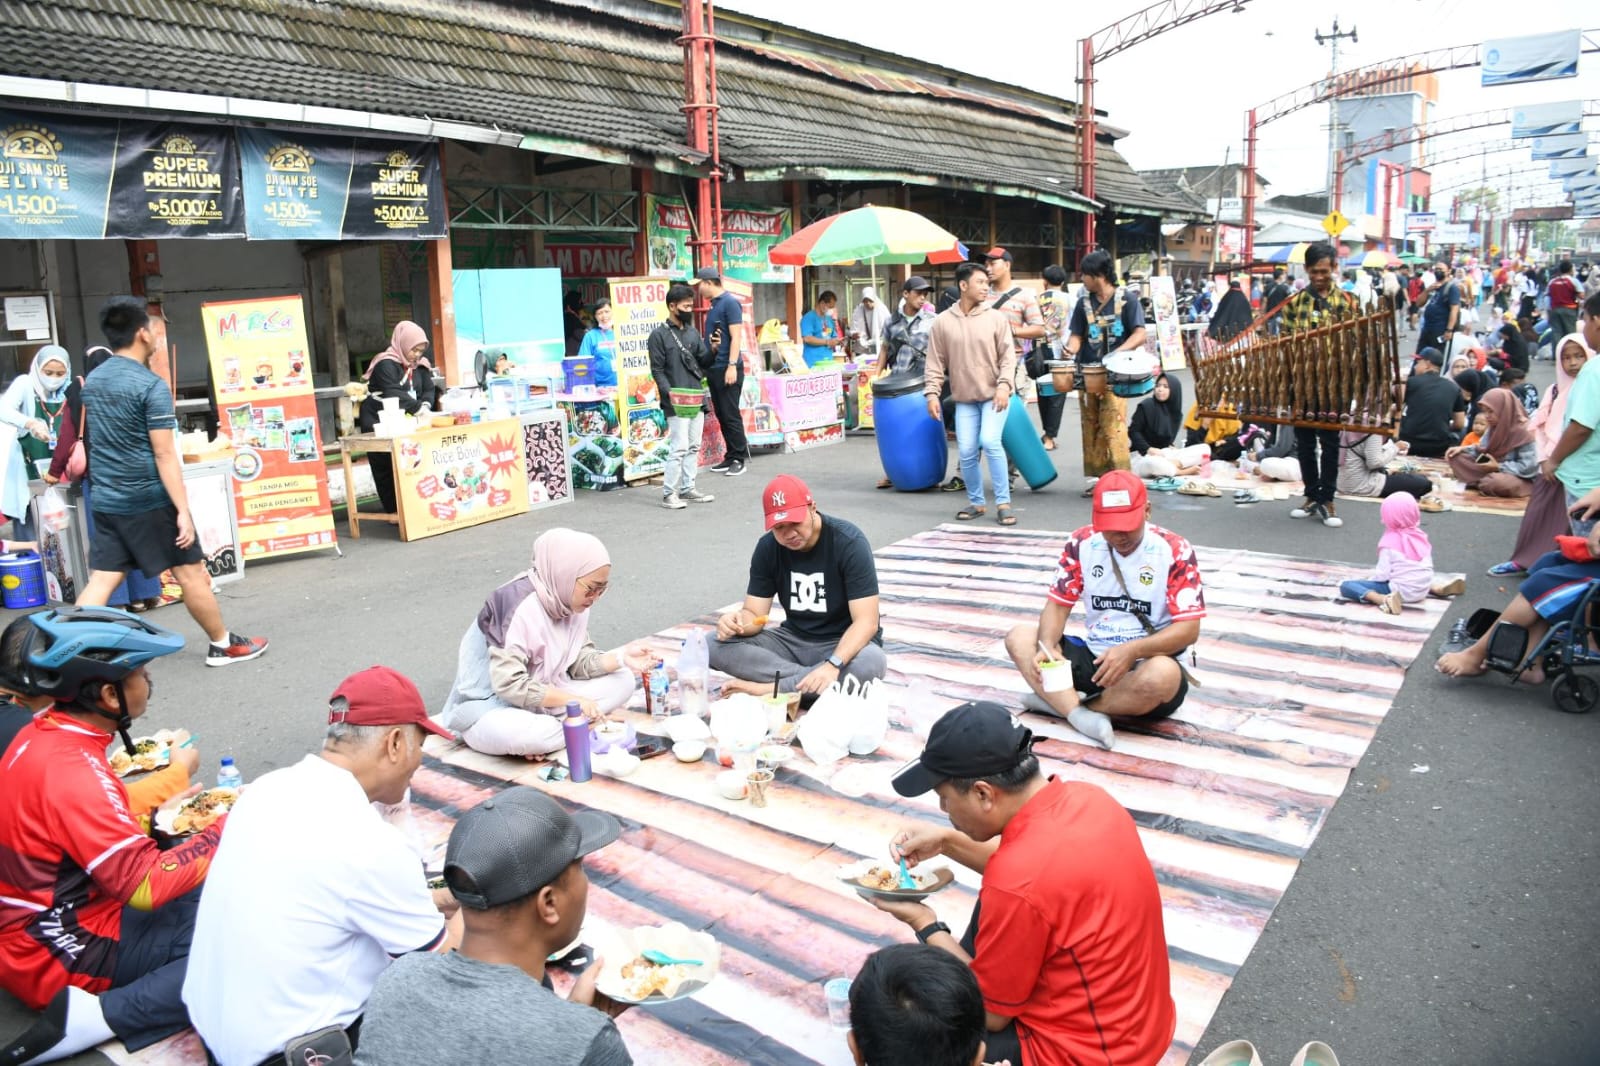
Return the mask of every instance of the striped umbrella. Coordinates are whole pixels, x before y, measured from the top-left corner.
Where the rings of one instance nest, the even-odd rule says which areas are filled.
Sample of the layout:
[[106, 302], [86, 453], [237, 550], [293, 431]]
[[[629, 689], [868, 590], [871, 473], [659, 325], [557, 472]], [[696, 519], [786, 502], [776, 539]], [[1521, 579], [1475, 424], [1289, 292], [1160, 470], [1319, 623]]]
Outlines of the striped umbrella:
[[848, 265], [860, 262], [892, 264], [955, 263], [967, 260], [968, 250], [954, 235], [920, 215], [902, 209], [870, 205], [841, 213], [807, 226], [771, 249], [768, 257], [774, 266]]

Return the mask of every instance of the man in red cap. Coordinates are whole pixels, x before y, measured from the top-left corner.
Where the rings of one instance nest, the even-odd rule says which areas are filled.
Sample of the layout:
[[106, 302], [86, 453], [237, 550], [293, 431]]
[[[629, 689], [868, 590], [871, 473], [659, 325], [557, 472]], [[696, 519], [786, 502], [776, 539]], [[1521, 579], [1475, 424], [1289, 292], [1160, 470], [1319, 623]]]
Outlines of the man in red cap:
[[332, 694], [323, 751], [251, 782], [230, 812], [228, 826], [241, 826], [234, 846], [219, 846], [199, 908], [183, 996], [196, 1029], [219, 1066], [249, 1066], [281, 1059], [305, 1037], [318, 1033], [317, 1052], [328, 1054], [326, 1042], [356, 1044], [361, 1016], [374, 983], [392, 959], [413, 951], [450, 951], [460, 940], [460, 924], [446, 893], [430, 894], [419, 856], [405, 836], [381, 817], [374, 804], [400, 804], [421, 761], [425, 736], [451, 736], [430, 720], [418, 687], [396, 671], [380, 665], [349, 676]]
[[[1129, 471], [1113, 470], [1094, 484], [1092, 525], [1078, 529], [1067, 540], [1037, 624], [1016, 625], [1007, 636], [1006, 648], [1033, 692], [1023, 700], [1026, 708], [1065, 717], [1078, 730], [1110, 750], [1113, 745], [1112, 719], [1153, 721], [1169, 716], [1182, 704], [1189, 682], [1179, 657], [1197, 641], [1205, 611], [1201, 578], [1192, 546], [1181, 536], [1148, 522], [1149, 508], [1144, 482]], [[1085, 602], [1085, 637], [1064, 637], [1066, 619], [1079, 600]], [[1041, 671], [1041, 661], [1068, 665], [1048, 667], [1049, 681]], [[1070, 681], [1059, 672], [1070, 669]]]
[[[759, 540], [752, 556], [746, 599], [741, 607], [718, 618], [717, 639], [710, 645], [710, 666], [734, 678], [724, 685], [724, 692], [771, 693], [775, 675], [779, 690], [818, 695], [846, 673], [862, 681], [883, 678], [886, 668], [879, 617], [879, 589], [870, 543], [858, 527], [849, 522], [820, 512], [806, 483], [793, 475], [781, 475], [767, 484], [762, 496], [767, 533]], [[775, 596], [785, 610], [782, 625], [767, 625]]]

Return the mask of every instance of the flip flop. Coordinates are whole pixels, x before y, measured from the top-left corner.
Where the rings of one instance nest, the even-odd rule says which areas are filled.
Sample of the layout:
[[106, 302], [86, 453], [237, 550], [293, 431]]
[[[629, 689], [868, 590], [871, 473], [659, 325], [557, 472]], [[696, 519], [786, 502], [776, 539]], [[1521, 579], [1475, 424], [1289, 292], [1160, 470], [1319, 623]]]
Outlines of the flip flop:
[[1159, 477], [1149, 480], [1148, 485], [1149, 490], [1160, 492], [1174, 492], [1178, 490], [1181, 484], [1179, 479], [1171, 477]]
[[958, 475], [952, 477], [948, 480], [940, 485], [940, 491], [946, 492], [959, 491], [964, 491], [966, 486], [963, 479]]
[[985, 507], [969, 507], [963, 509], [955, 516], [958, 520], [969, 521], [985, 515], [987, 512]]
[[881, 490], [894, 488], [892, 482], [889, 478], [883, 478], [876, 484], [875, 488]]
[[1216, 485], [1208, 482], [1203, 482], [1192, 479], [1186, 479], [1177, 489], [1179, 494], [1190, 496], [1211, 497], [1216, 498], [1221, 496], [1221, 491]]
[[1000, 525], [1005, 526], [1012, 526], [1016, 524], [1017, 520], [1010, 505], [997, 505], [997, 520]]
[[1452, 506], [1436, 494], [1430, 493], [1419, 499], [1418, 504], [1419, 510], [1428, 513], [1438, 513], [1450, 510]]

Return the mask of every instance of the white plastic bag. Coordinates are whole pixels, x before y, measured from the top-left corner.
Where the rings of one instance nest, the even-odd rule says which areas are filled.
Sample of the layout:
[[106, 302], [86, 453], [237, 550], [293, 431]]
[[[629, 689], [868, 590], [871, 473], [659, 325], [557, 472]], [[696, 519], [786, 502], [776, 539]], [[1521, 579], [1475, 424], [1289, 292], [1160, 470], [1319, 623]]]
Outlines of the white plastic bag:
[[820, 765], [836, 762], [848, 754], [861, 755], [871, 754], [881, 745], [889, 727], [889, 694], [880, 682], [861, 682], [847, 675], [825, 690], [801, 721], [798, 733], [800, 742], [808, 757]]
[[40, 496], [38, 505], [40, 520], [45, 529], [51, 532], [59, 533], [65, 530], [69, 523], [69, 509], [66, 496], [59, 486], [52, 485]]
[[705, 628], [695, 627], [684, 641], [678, 657], [676, 666], [680, 690], [680, 707], [682, 712], [704, 718], [709, 710], [709, 650]]

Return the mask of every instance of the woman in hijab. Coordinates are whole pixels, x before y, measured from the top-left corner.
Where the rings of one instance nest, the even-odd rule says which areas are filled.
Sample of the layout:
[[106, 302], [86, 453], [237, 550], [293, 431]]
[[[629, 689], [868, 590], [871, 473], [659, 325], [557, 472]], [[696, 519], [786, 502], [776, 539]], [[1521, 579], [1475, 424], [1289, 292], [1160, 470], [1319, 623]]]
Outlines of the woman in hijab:
[[1509, 390], [1496, 388], [1484, 394], [1479, 407], [1486, 416], [1489, 428], [1487, 440], [1470, 447], [1458, 447], [1447, 450], [1446, 457], [1456, 477], [1485, 496], [1506, 497], [1526, 497], [1532, 493], [1532, 481], [1539, 476], [1539, 461], [1533, 433], [1529, 428], [1526, 410]]
[[1206, 333], [1211, 339], [1220, 343], [1229, 341], [1248, 328], [1253, 319], [1249, 298], [1242, 292], [1239, 281], [1235, 279], [1229, 282], [1228, 291], [1223, 295], [1211, 317]]
[[1460, 389], [1467, 405], [1466, 422], [1469, 427], [1476, 418], [1479, 411], [1479, 405], [1489, 388], [1489, 383], [1479, 371], [1468, 368], [1452, 374], [1452, 379]]
[[885, 306], [872, 286], [867, 286], [862, 289], [860, 298], [849, 318], [849, 327], [855, 354], [876, 356], [891, 317], [889, 310]]
[[1385, 498], [1380, 509], [1380, 517], [1385, 529], [1378, 546], [1378, 564], [1370, 580], [1347, 580], [1340, 585], [1340, 598], [1376, 605], [1387, 614], [1399, 614], [1406, 603], [1421, 604], [1429, 594], [1434, 576], [1431, 542], [1420, 526], [1420, 510], [1416, 499], [1408, 493], [1399, 493]]
[[[398, 399], [400, 409], [409, 414], [431, 411], [435, 403], [436, 393], [431, 364], [425, 356], [429, 341], [422, 328], [412, 321], [400, 321], [393, 330], [390, 346], [373, 358], [366, 371], [368, 394], [359, 407], [358, 426], [362, 432], [371, 432], [378, 422], [384, 398]], [[367, 458], [383, 511], [392, 515], [397, 511], [392, 460], [390, 454], [373, 452]]]
[[1501, 350], [1508, 366], [1517, 368], [1525, 372], [1529, 369], [1529, 356], [1527, 345], [1514, 319], [1503, 324], [1499, 330]]
[[1199, 472], [1201, 462], [1212, 454], [1210, 447], [1203, 443], [1187, 448], [1181, 439], [1184, 432], [1184, 410], [1181, 382], [1162, 372], [1156, 378], [1154, 390], [1136, 408], [1129, 430], [1132, 472], [1143, 478], [1189, 476]]
[[[1526, 573], [1541, 556], [1552, 549], [1555, 537], [1570, 532], [1564, 487], [1557, 481], [1535, 476], [1510, 559], [1488, 569], [1490, 576], [1514, 576]], [[1537, 457], [1541, 462], [1553, 452], [1566, 424], [1566, 404], [1577, 375], [1593, 354], [1581, 331], [1567, 335], [1556, 344], [1556, 380], [1529, 419], [1528, 428], [1532, 431]]]
[[565, 528], [554, 528], [535, 540], [531, 568], [493, 591], [460, 643], [457, 672], [442, 718], [471, 748], [489, 754], [531, 757], [554, 752], [563, 745], [562, 719], [568, 702], [577, 702], [590, 721], [626, 705], [640, 674], [658, 660], [642, 643], [601, 653], [588, 634], [589, 610], [608, 588], [611, 571], [609, 555], [598, 537]]
[[0, 510], [12, 521], [15, 539], [22, 541], [36, 541], [36, 532], [30, 522], [28, 513], [31, 500], [30, 481], [42, 479], [60, 433], [66, 405], [66, 391], [70, 373], [68, 352], [57, 344], [41, 347], [34, 357], [29, 372], [14, 379], [0, 398], [0, 419], [8, 428], [0, 433], [0, 444], [5, 453], [0, 459], [0, 470], [4, 471], [3, 491], [0, 495]]

